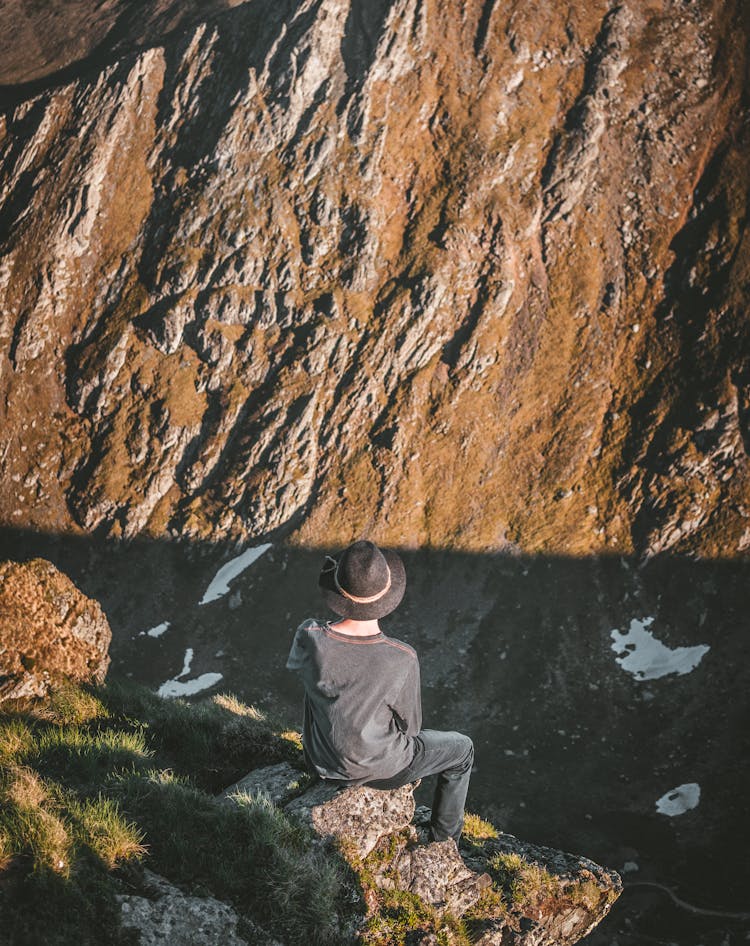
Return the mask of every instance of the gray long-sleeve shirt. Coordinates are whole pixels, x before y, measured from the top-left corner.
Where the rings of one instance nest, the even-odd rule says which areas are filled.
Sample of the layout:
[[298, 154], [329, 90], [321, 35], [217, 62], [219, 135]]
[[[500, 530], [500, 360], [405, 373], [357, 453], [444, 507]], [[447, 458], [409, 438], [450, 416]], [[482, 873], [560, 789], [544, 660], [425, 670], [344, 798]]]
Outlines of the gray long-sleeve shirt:
[[380, 633], [362, 637], [343, 634], [325, 624], [309, 618], [297, 629], [286, 667], [300, 674], [305, 688], [303, 742], [308, 755], [321, 777], [358, 782], [391, 777], [411, 763], [414, 751], [413, 738], [420, 730], [422, 723], [419, 663], [415, 650], [405, 643]]

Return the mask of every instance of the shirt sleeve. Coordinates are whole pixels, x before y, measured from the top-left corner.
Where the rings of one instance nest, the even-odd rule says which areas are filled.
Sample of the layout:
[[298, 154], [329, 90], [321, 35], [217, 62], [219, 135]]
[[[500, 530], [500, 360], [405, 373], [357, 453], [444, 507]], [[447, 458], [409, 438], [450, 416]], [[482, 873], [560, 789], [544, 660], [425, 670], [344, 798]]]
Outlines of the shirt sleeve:
[[422, 726], [421, 689], [420, 671], [418, 659], [410, 658], [407, 673], [401, 690], [397, 698], [391, 706], [400, 728], [407, 736], [414, 736], [418, 734]]
[[299, 671], [305, 665], [307, 654], [308, 635], [304, 624], [297, 629], [286, 663], [286, 669], [292, 671]]

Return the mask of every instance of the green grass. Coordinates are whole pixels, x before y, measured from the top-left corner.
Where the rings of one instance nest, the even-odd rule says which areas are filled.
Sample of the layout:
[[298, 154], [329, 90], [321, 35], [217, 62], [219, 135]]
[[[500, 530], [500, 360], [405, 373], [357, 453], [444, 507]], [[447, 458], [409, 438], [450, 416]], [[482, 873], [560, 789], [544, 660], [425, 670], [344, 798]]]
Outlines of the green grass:
[[[400, 850], [413, 843], [408, 828], [382, 839], [376, 847], [362, 860], [346, 844], [340, 845], [342, 852], [352, 866], [364, 891], [364, 898], [371, 910], [360, 936], [361, 946], [408, 946], [419, 935], [433, 935], [440, 946], [469, 946], [471, 940], [470, 931], [482, 920], [504, 915], [504, 907], [498, 891], [490, 889], [484, 891], [478, 903], [460, 919], [425, 902], [413, 893], [397, 889], [386, 889], [378, 883], [379, 876], [395, 882], [394, 871], [389, 867]], [[479, 823], [481, 819], [469, 815]]]
[[462, 841], [469, 841], [476, 844], [480, 844], [487, 839], [496, 839], [498, 836], [498, 832], [492, 824], [484, 820], [476, 814], [467, 812], [465, 815], [462, 837]]
[[299, 736], [228, 693], [192, 703], [163, 699], [144, 687], [113, 678], [100, 687], [64, 684], [44, 699], [7, 702], [0, 707], [0, 929], [6, 946], [132, 944], [134, 932], [120, 929], [116, 893], [136, 891], [142, 866], [147, 866], [196, 895], [217, 896], [288, 944], [338, 944], [347, 940], [340, 927], [362, 910], [356, 884], [348, 866], [262, 797], [241, 797], [236, 806], [216, 806], [210, 797], [257, 766], [285, 760], [301, 765]]
[[559, 891], [560, 887], [559, 882], [547, 871], [537, 864], [527, 861], [515, 853], [504, 853], [498, 852], [491, 856], [487, 863], [488, 870], [508, 903], [515, 906], [536, 901]]
[[495, 849], [497, 830], [477, 816], [467, 813], [462, 843], [466, 852], [485, 861], [495, 883], [461, 921], [439, 911], [411, 893], [378, 885], [399, 849], [413, 842], [413, 828], [386, 837], [366, 859], [357, 858], [352, 845], [323, 843], [262, 795], [235, 795], [235, 805], [216, 805], [212, 797], [254, 768], [284, 760], [300, 768], [300, 785], [305, 784], [299, 735], [228, 693], [195, 701], [167, 700], [129, 681], [110, 679], [102, 686], [61, 685], [46, 698], [0, 704], [0, 941], [5, 946], [130, 946], [138, 940], [134, 931], [121, 929], [117, 893], [138, 893], [144, 865], [196, 896], [213, 896], [231, 904], [241, 917], [255, 922], [289, 946], [342, 946], [357, 937], [361, 946], [408, 946], [419, 934], [432, 934], [437, 945], [468, 946], [487, 921], [554, 895], [593, 908], [600, 896], [595, 880], [563, 885], [539, 866]]

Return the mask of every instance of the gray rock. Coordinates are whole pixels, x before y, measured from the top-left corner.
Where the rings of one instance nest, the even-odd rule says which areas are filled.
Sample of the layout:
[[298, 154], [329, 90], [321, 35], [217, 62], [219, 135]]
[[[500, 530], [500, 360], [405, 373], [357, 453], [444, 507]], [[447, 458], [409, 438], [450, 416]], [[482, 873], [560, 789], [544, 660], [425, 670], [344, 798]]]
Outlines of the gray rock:
[[449, 839], [444, 841], [405, 846], [397, 855], [389, 866], [388, 872], [391, 876], [382, 878], [381, 885], [409, 891], [428, 903], [459, 917], [478, 901], [482, 890], [491, 886], [491, 877], [486, 873], [478, 874], [471, 870], [462, 859], [453, 840]]
[[444, 911], [460, 916], [478, 900], [482, 890], [492, 883], [488, 874], [478, 875], [463, 863], [454, 840], [419, 844], [420, 836], [411, 823], [415, 813], [413, 793], [415, 786], [411, 784], [392, 791], [381, 791], [364, 786], [339, 790], [320, 783], [286, 806], [286, 811], [308, 823], [319, 835], [336, 837], [344, 841], [344, 850], [364, 859], [381, 841], [400, 832], [401, 836], [394, 852], [379, 864], [375, 872], [376, 883], [385, 889], [398, 889], [408, 891]]
[[301, 779], [305, 777], [296, 768], [285, 762], [252, 771], [237, 782], [227, 788], [217, 797], [217, 801], [222, 804], [236, 804], [236, 795], [263, 795], [276, 805], [282, 805], [289, 800], [298, 792]]
[[414, 814], [413, 784], [391, 791], [382, 791], [364, 786], [339, 790], [323, 783], [319, 783], [285, 807], [286, 812], [309, 824], [320, 836], [331, 836], [347, 840], [353, 845], [359, 857], [364, 857], [373, 850], [382, 836], [401, 830], [410, 824]]
[[146, 869], [144, 873], [145, 896], [129, 895], [117, 895], [121, 910], [121, 922], [124, 927], [139, 930], [139, 946], [206, 946], [279, 946], [277, 941], [251, 922], [244, 920], [245, 928], [253, 934], [251, 939], [242, 938], [236, 931], [241, 918], [230, 905], [214, 898], [188, 895], [164, 878]]

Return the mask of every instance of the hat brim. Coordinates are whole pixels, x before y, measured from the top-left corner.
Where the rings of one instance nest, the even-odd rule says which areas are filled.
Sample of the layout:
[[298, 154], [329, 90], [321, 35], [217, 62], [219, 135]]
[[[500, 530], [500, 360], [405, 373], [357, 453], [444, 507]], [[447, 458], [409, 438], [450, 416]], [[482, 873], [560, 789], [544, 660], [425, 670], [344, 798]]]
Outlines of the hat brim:
[[337, 615], [355, 620], [371, 620], [381, 618], [393, 611], [400, 603], [405, 592], [406, 578], [404, 564], [396, 551], [381, 549], [391, 573], [391, 585], [387, 593], [379, 600], [365, 604], [354, 602], [342, 595], [335, 587], [332, 569], [320, 571], [319, 583], [326, 603]]

